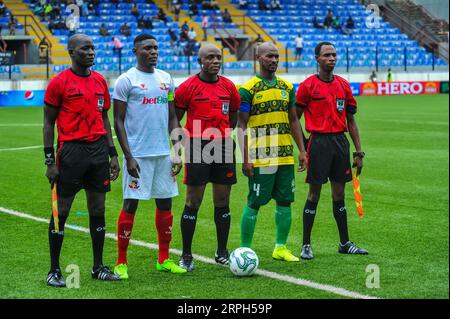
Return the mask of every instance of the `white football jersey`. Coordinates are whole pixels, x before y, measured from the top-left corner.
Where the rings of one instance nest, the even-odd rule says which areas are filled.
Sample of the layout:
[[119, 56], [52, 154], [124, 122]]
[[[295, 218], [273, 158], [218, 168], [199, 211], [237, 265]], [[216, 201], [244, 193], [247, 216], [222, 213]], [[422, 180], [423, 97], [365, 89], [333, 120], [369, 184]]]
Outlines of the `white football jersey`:
[[169, 111], [168, 102], [174, 100], [174, 84], [171, 75], [159, 69], [155, 69], [153, 73], [147, 73], [140, 71], [135, 67], [133, 67], [117, 79], [114, 89], [113, 98], [127, 103], [125, 122], [125, 128], [131, 153], [135, 157], [141, 157], [170, 155], [169, 134], [168, 129]]

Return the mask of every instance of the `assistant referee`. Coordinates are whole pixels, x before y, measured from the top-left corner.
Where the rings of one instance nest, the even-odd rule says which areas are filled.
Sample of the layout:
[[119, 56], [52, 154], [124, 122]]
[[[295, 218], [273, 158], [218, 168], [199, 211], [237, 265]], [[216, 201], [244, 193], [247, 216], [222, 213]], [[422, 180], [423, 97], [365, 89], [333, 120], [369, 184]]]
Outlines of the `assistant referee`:
[[345, 134], [348, 130], [356, 150], [353, 154], [353, 167], [357, 167], [357, 174], [360, 174], [363, 164], [363, 159], [365, 154], [362, 150], [358, 127], [354, 115], [357, 110], [357, 103], [353, 96], [349, 83], [343, 78], [333, 74], [337, 59], [335, 46], [329, 42], [320, 42], [315, 49], [315, 57], [319, 66], [318, 74], [310, 76], [300, 84], [296, 97], [297, 113], [299, 119], [304, 113], [306, 130], [311, 133], [307, 149], [308, 164], [306, 181], [309, 185], [309, 194], [303, 212], [303, 244], [301, 254], [302, 259], [314, 259], [310, 238], [322, 186], [330, 180], [331, 184], [334, 216], [339, 230], [340, 242], [337, 252], [345, 254], [369, 254], [366, 250], [358, 247], [349, 240], [345, 202], [345, 184], [352, 180], [350, 157], [350, 146]]

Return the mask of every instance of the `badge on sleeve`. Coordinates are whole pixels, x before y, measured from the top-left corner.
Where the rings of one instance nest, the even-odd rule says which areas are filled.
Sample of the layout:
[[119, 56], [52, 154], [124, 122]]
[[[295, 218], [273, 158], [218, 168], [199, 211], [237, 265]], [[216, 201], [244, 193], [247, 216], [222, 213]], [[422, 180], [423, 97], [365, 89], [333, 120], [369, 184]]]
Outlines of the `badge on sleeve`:
[[229, 110], [229, 102], [223, 102], [222, 105], [222, 112], [224, 115], [228, 114]]
[[339, 112], [342, 112], [344, 110], [345, 104], [345, 99], [336, 99], [336, 107]]
[[98, 107], [100, 111], [103, 111], [104, 103], [104, 98], [98, 98]]

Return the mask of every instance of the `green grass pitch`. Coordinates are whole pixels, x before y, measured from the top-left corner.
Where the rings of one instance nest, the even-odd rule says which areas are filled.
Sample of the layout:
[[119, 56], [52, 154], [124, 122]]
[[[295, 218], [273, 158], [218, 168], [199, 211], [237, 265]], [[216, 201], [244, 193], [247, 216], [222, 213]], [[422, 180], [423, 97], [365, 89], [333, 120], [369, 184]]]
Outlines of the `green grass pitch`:
[[[253, 247], [259, 256], [261, 269], [380, 298], [448, 298], [448, 224], [449, 110], [448, 95], [425, 96], [358, 97], [359, 108], [357, 119], [366, 156], [361, 179], [365, 216], [361, 221], [356, 212], [351, 184], [347, 186], [347, 206], [351, 240], [370, 251], [368, 256], [345, 256], [337, 253], [338, 234], [332, 211], [329, 184], [324, 186], [312, 236], [312, 242], [316, 258], [312, 261], [287, 264], [270, 259], [275, 237], [273, 201], [260, 210]], [[81, 268], [80, 289], [53, 289], [46, 286], [45, 280], [49, 265], [47, 234], [47, 224], [6, 214], [0, 211], [0, 246], [1, 256], [0, 297], [5, 298], [209, 298], [283, 298], [292, 299], [315, 298], [344, 298], [339, 295], [258, 275], [250, 278], [236, 278], [225, 268], [196, 261], [196, 271], [182, 276], [155, 272], [157, 252], [143, 247], [129, 245], [130, 280], [112, 283], [94, 281], [89, 277], [92, 255], [89, 234], [67, 228], [62, 251], [61, 265], [76, 264]], [[51, 213], [51, 197], [50, 188], [45, 176], [42, 147], [14, 150], [10, 149], [42, 145], [42, 108], [0, 108], [0, 207], [14, 210], [43, 218], [49, 218]], [[215, 250], [215, 230], [210, 186], [208, 186], [200, 212], [193, 244], [194, 253], [212, 258]], [[231, 198], [232, 224], [229, 242], [230, 250], [239, 246], [239, 222], [247, 191], [247, 182], [238, 165], [238, 184], [233, 187]], [[295, 254], [299, 254], [302, 236], [301, 223], [302, 210], [307, 193], [307, 186], [304, 182], [305, 173], [298, 173], [296, 181], [297, 185], [296, 200], [293, 206], [293, 222], [288, 244]], [[153, 243], [158, 242], [154, 223], [154, 201], [142, 201], [139, 206], [132, 239]], [[107, 233], [115, 233], [118, 215], [121, 207], [121, 180], [112, 183], [112, 190], [107, 196]], [[178, 178], [180, 194], [173, 202], [174, 226], [172, 248], [181, 248], [180, 215], [184, 205], [185, 189], [180, 174]], [[74, 202], [68, 224], [88, 227], [88, 217], [75, 212], [86, 212], [85, 195], [81, 191]], [[367, 265], [375, 265], [379, 267], [380, 288], [366, 288]], [[105, 263], [113, 267], [116, 257], [116, 241], [106, 238], [104, 257]], [[171, 258], [179, 259], [174, 253]]]

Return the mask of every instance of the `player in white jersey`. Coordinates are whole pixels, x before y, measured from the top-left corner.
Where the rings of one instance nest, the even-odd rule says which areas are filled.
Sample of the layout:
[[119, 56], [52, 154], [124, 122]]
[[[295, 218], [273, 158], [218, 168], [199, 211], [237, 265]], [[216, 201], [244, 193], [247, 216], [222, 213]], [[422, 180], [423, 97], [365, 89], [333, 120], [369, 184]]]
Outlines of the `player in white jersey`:
[[117, 79], [113, 93], [115, 130], [123, 152], [123, 204], [118, 223], [118, 258], [114, 271], [122, 279], [128, 279], [128, 273], [127, 250], [139, 201], [154, 198], [156, 203], [156, 213], [155, 218], [158, 235], [159, 253], [156, 270], [174, 273], [182, 273], [187, 272], [169, 259], [169, 247], [172, 236], [172, 226], [173, 218], [171, 210], [172, 202], [171, 198], [179, 194], [175, 175], [179, 173], [181, 165], [177, 152], [173, 159], [170, 154], [169, 132], [180, 127], [175, 113], [174, 102], [174, 84], [171, 75], [156, 68], [158, 53], [158, 45], [156, 40], [152, 35], [142, 34], [135, 38], [133, 51], [137, 60], [137, 67], [133, 67]]

